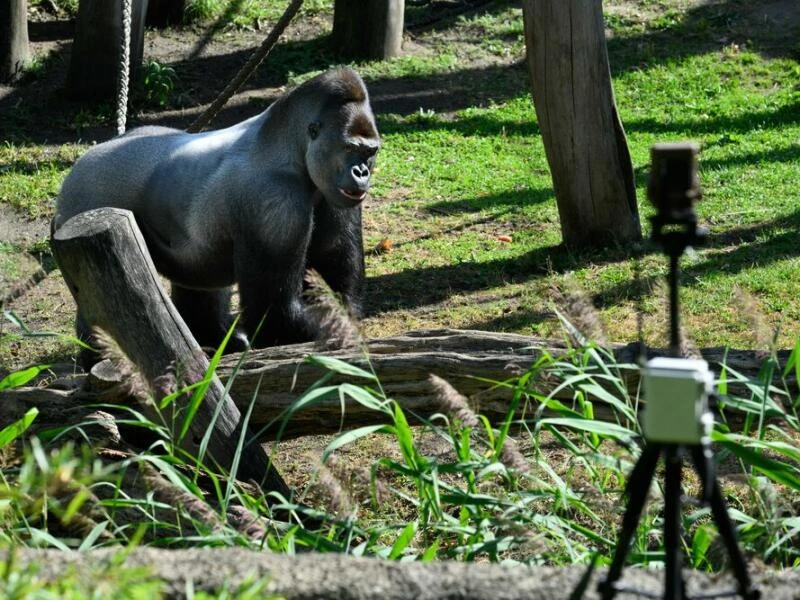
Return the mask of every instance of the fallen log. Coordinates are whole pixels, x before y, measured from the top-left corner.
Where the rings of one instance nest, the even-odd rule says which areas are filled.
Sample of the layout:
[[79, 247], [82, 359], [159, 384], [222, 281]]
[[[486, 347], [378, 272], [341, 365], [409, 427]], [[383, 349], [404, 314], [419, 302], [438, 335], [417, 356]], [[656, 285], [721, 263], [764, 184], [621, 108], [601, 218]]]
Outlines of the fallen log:
[[[468, 398], [473, 408], [496, 423], [506, 418], [514, 392], [512, 383], [545, 355], [557, 358], [564, 357], [569, 349], [564, 343], [514, 334], [463, 330], [428, 330], [390, 338], [370, 340], [364, 348], [329, 351], [324, 353], [375, 373], [385, 395], [399, 402], [408, 414], [427, 418], [443, 409], [427, 379], [432, 373], [447, 380], [462, 394]], [[253, 422], [261, 427], [262, 439], [272, 439], [280, 428], [282, 438], [319, 433], [330, 433], [381, 422], [381, 414], [354, 401], [343, 401], [337, 394], [323, 398], [293, 414], [290, 421], [284, 425], [281, 418], [296, 400], [327, 372], [321, 366], [304, 361], [307, 356], [322, 353], [312, 343], [251, 351], [236, 372], [239, 356], [230, 356], [223, 360], [220, 375], [226, 382], [236, 370], [229, 391], [241, 408], [253, 402]], [[765, 357], [756, 352], [710, 348], [700, 352], [718, 373], [722, 363], [747, 377], [756, 377]], [[614, 344], [610, 349], [615, 364], [624, 366], [618, 373], [629, 394], [635, 396], [639, 382], [639, 371], [634, 367], [638, 357], [638, 344]], [[574, 392], [570, 387], [554, 392], [561, 382], [553, 376], [533, 378], [528, 391], [569, 401], [573, 400]], [[336, 375], [330, 383], [371, 383], [362, 379]], [[600, 402], [595, 408], [596, 418], [611, 418]], [[523, 404], [515, 417], [521, 417], [532, 408]], [[781, 352], [778, 357], [785, 362], [789, 352]], [[650, 350], [648, 357], [660, 353]]]
[[[435, 374], [447, 380], [472, 403], [473, 407], [495, 422], [505, 419], [513, 390], [490, 382], [512, 381], [544, 355], [562, 357], [569, 351], [563, 343], [514, 334], [456, 330], [415, 331], [401, 336], [368, 340], [364, 349], [323, 350], [310, 343], [263, 349], [223, 358], [218, 373], [223, 381], [230, 379], [230, 394], [241, 412], [253, 407], [251, 423], [262, 442], [275, 439], [286, 411], [307, 389], [325, 375], [326, 370], [305, 360], [310, 355], [332, 356], [374, 371], [385, 394], [399, 402], [411, 416], [429, 417], [441, 409], [428, 379], [429, 374]], [[85, 409], [87, 403], [116, 400], [113, 376], [96, 367], [89, 377], [90, 386], [75, 392], [51, 389], [26, 389], [9, 391], [0, 406], [0, 423], [19, 418], [31, 405], [40, 408], [40, 423], [64, 423]], [[334, 395], [320, 400], [293, 414], [281, 433], [282, 439], [306, 435], [329, 433], [382, 422], [383, 414]], [[756, 377], [764, 359], [760, 353], [750, 351], [710, 348], [700, 352], [718, 373], [721, 362], [747, 377]], [[617, 364], [635, 363], [637, 355], [637, 346], [617, 344], [610, 349]], [[530, 389], [541, 395], [551, 394], [559, 382], [556, 378], [539, 377], [531, 382]], [[639, 373], [637, 369], [624, 369], [619, 372], [631, 394], [637, 391]], [[337, 375], [328, 383], [349, 382], [377, 386], [367, 380]], [[595, 418], [608, 418], [612, 415], [598, 403], [595, 407]], [[574, 392], [570, 388], [555, 393], [555, 397], [570, 401]], [[789, 352], [779, 352], [779, 360], [784, 364]], [[796, 390], [796, 380], [786, 382]]]
[[[150, 384], [171, 371], [187, 386], [201, 380], [208, 369], [208, 361], [163, 288], [133, 215], [130, 211], [108, 208], [102, 208], [82, 213], [70, 219], [52, 234], [51, 243], [55, 257], [87, 327], [97, 327], [108, 333]], [[185, 433], [181, 429], [191, 395], [184, 394], [158, 415], [153, 404], [146, 404], [143, 409], [155, 423], [163, 422], [173, 429], [173, 437], [193, 456], [199, 456], [201, 442], [207, 431], [211, 432], [207, 448], [209, 457], [228, 471], [237, 462], [236, 451], [243, 425], [240, 413], [216, 375], [209, 383], [206, 395]], [[256, 481], [268, 491], [276, 491], [288, 498], [291, 491], [270, 462], [269, 456], [259, 444], [252, 443], [244, 447], [238, 462], [238, 478]], [[62, 402], [55, 402], [53, 409], [61, 412], [65, 409]], [[86, 399], [72, 399], [84, 404]], [[51, 409], [40, 405], [40, 410]]]
[[[273, 595], [290, 600], [319, 599], [404, 600], [410, 598], [425, 600], [446, 598], [462, 600], [567, 600], [586, 574], [586, 567], [515, 566], [452, 561], [406, 562], [354, 557], [349, 555], [310, 553], [291, 556], [269, 552], [254, 552], [239, 548], [193, 549], [172, 550], [140, 547], [131, 550], [108, 548], [79, 552], [24, 548], [0, 552], [0, 560], [19, 568], [36, 565], [38, 578], [50, 582], [75, 572], [100, 581], [111, 568], [118, 578], [120, 569], [136, 569], [140, 580], [149, 574], [163, 583], [162, 593], [169, 598], [185, 598], [189, 589], [214, 595], [253, 584], [253, 579], [265, 581], [263, 597]], [[800, 574], [797, 569], [761, 570], [752, 574], [754, 583], [762, 590], [762, 598], [785, 600], [797, 598]], [[735, 589], [735, 582], [730, 575], [684, 569], [688, 596], [697, 597]], [[663, 590], [663, 569], [628, 568], [622, 580], [626, 587], [646, 591], [650, 597], [659, 597]], [[598, 600], [597, 583], [605, 573], [599, 568], [585, 583], [584, 600]], [[619, 599], [638, 598], [639, 594], [620, 592]], [[124, 551], [124, 564], [119, 560]]]

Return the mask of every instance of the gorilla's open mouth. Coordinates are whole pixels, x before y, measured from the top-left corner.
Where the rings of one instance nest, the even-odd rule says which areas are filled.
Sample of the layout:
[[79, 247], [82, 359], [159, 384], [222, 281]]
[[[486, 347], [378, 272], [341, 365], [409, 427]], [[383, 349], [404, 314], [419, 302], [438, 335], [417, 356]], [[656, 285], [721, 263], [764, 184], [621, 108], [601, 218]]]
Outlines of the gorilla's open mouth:
[[351, 199], [359, 201], [363, 200], [366, 196], [368, 192], [364, 191], [355, 189], [354, 190], [350, 190], [343, 188], [339, 188], [339, 192], [343, 195]]

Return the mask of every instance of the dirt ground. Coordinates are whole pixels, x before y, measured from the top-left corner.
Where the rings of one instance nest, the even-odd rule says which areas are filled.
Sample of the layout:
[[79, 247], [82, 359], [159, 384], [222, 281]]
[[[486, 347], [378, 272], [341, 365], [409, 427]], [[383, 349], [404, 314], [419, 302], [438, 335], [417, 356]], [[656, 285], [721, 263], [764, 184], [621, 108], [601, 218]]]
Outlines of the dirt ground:
[[[105, 120], [87, 116], [88, 107], [64, 98], [63, 91], [69, 61], [74, 24], [63, 14], [54, 14], [38, 8], [30, 15], [29, 32], [33, 54], [41, 66], [36, 77], [14, 86], [0, 84], [0, 138], [18, 143], [42, 144], [44, 155], [55, 154], [61, 144], [101, 142], [114, 136], [113, 117], [108, 109]], [[435, 56], [438, 43], [456, 44], [457, 51], [470, 58], [469, 70], [422, 78], [385, 78], [370, 82], [371, 100], [376, 113], [409, 114], [423, 109], [442, 113], [487, 103], [519, 89], [520, 81], [528, 79], [522, 55], [476, 54], [474, 40], [456, 40], [440, 22], [458, 15], [445, 12], [436, 13], [442, 18], [407, 24], [403, 53]], [[178, 77], [176, 92], [166, 108], [149, 106], [135, 98], [127, 126], [154, 124], [185, 128], [222, 89], [264, 38], [271, 24], [261, 23], [245, 29], [194, 27], [146, 31], [144, 57], [173, 67]], [[49, 231], [49, 211], [34, 220], [0, 202], [0, 241], [15, 245], [21, 252], [0, 255], [0, 304], [17, 314], [31, 330], [70, 333], [73, 302], [51, 259], [39, 264], [35, 250], [44, 247]], [[291, 69], [323, 68], [336, 61], [322, 41], [331, 28], [330, 15], [316, 15], [293, 21], [268, 59], [214, 120], [211, 127], [223, 127], [260, 112], [292, 83]], [[769, 0], [752, 7], [751, 28], [754, 38], [774, 40], [776, 47], [785, 47], [800, 28], [800, 3], [795, 0]], [[1, 354], [0, 371], [21, 367], [33, 361], [64, 361], [64, 345], [40, 339], [35, 350], [14, 341], [9, 353]], [[607, 12], [628, 15], [653, 9], [651, 4], [628, 0], [609, 0], [603, 4]], [[705, 4], [740, 4], [739, 0], [686, 0], [680, 3], [688, 9]], [[499, 67], [485, 86], [476, 85], [476, 74], [486, 67]], [[373, 231], [367, 218], [364, 234], [382, 237], [386, 232]], [[461, 3], [465, 13], [471, 5], [479, 10], [484, 0]], [[367, 200], [366, 214], [381, 198]], [[0, 320], [0, 333], [10, 324]], [[369, 334], [370, 318], [364, 322]]]

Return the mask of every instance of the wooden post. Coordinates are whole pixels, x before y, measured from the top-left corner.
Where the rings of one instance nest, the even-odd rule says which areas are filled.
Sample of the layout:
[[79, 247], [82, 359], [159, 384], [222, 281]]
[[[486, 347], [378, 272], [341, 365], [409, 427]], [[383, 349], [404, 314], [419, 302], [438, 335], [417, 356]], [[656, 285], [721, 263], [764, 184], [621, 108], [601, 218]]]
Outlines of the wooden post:
[[351, 59], [372, 60], [385, 60], [399, 55], [401, 51], [404, 20], [404, 0], [335, 0], [334, 9], [332, 41], [334, 48], [344, 56]]
[[[66, 84], [67, 94], [74, 99], [82, 99], [94, 101], [115, 99], [122, 46], [122, 5], [120, 0], [80, 0], [75, 35]], [[130, 61], [130, 72], [131, 90], [140, 77], [143, 52], [145, 14], [147, 10], [147, 0], [132, 0], [132, 11]]]
[[632, 165], [624, 132], [616, 108], [610, 76], [601, 0], [524, 0], [523, 9], [528, 62], [532, 83], [533, 99], [552, 176], [564, 242], [569, 246], [588, 246], [635, 241], [642, 237], [636, 199]]
[[[208, 361], [163, 288], [133, 215], [130, 211], [111, 208], [101, 208], [82, 213], [65, 222], [51, 237], [52, 248], [65, 280], [88, 326], [98, 326], [110, 334], [150, 383], [171, 369], [189, 379], [186, 383], [192, 383], [202, 378], [208, 368]], [[195, 457], [198, 452], [198, 445], [208, 428], [213, 428], [208, 450], [212, 459], [226, 470], [230, 470], [241, 431], [241, 414], [215, 375], [182, 446]], [[288, 499], [291, 491], [271, 464], [266, 452], [256, 441], [243, 448], [237, 478], [255, 481], [269, 491], [277, 491]], [[173, 403], [175, 413], [165, 415], [165, 420], [177, 430], [186, 408], [186, 398]]]
[[0, 5], [0, 81], [6, 81], [15, 79], [29, 60], [29, 49], [27, 23], [27, 0], [1, 0]]

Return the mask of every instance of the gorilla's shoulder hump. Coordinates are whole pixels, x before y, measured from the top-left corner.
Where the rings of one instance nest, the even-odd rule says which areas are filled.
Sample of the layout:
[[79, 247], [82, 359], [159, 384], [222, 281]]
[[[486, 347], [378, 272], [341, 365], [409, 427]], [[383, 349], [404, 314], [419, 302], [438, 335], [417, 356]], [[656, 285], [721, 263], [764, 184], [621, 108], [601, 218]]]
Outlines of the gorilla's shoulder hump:
[[135, 137], [156, 136], [173, 134], [182, 133], [182, 131], [178, 129], [168, 127], [148, 125], [131, 129], [122, 136], [128, 138]]

